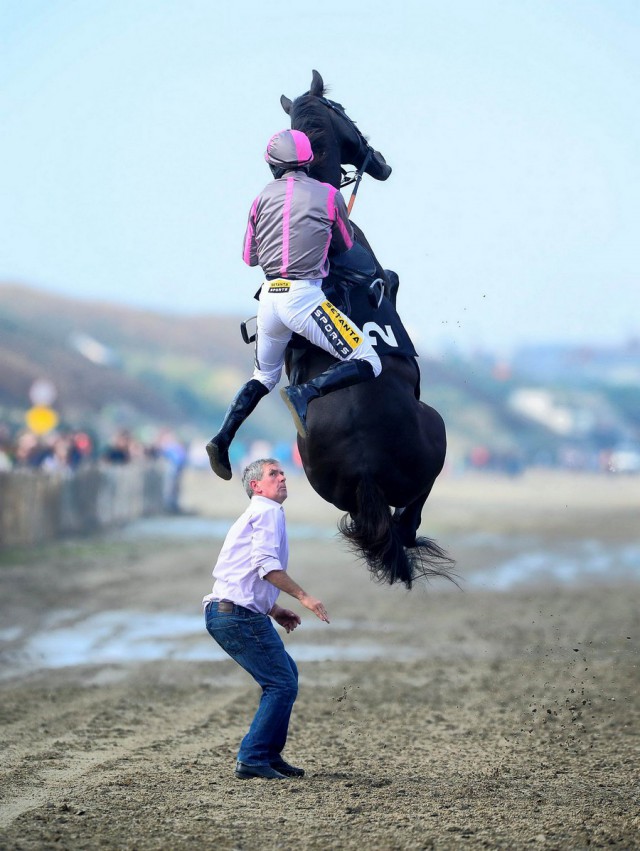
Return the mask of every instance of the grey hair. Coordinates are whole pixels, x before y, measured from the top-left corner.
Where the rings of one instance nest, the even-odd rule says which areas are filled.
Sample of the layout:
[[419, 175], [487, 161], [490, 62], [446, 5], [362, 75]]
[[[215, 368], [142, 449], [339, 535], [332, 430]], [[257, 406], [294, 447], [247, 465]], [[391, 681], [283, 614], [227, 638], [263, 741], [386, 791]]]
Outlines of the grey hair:
[[276, 459], [268, 458], [254, 460], [244, 468], [242, 475], [242, 480], [243, 486], [250, 499], [253, 495], [253, 491], [249, 483], [253, 480], [262, 480], [264, 473], [264, 467], [271, 464], [278, 465], [281, 463]]

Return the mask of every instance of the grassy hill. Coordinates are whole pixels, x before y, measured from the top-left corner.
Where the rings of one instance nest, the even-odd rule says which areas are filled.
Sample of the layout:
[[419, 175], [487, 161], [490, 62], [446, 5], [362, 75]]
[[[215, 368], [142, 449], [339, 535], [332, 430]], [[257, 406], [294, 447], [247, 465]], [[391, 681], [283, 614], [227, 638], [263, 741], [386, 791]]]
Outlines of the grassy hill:
[[[95, 423], [100, 420], [126, 419], [135, 424], [151, 422], [199, 430], [210, 430], [219, 420], [240, 383], [251, 375], [253, 350], [240, 339], [239, 319], [218, 316], [178, 317], [106, 303], [73, 299], [17, 285], [0, 284], [0, 406], [5, 418], [14, 418], [30, 406], [29, 389], [36, 378], [47, 378], [58, 388], [55, 406], [64, 421], [75, 424]], [[287, 414], [266, 400], [260, 429], [275, 433], [287, 421]]]
[[[253, 350], [240, 339], [239, 318], [215, 316], [180, 317], [113, 304], [63, 297], [20, 285], [0, 284], [0, 419], [18, 424], [29, 405], [29, 389], [36, 378], [49, 378], [59, 391], [55, 406], [64, 424], [105, 433], [119, 423], [132, 427], [148, 424], [174, 426], [186, 436], [214, 431], [235, 391], [251, 374]], [[511, 385], [495, 381], [487, 368], [462, 361], [443, 361], [421, 357], [422, 398], [441, 412], [447, 424], [452, 456], [461, 456], [480, 442], [502, 452], [516, 451], [524, 444], [534, 449], [550, 440], [547, 430], [515, 415], [506, 402]], [[246, 438], [293, 439], [295, 434], [289, 415], [276, 392], [261, 402], [259, 418], [251, 418], [243, 429]]]

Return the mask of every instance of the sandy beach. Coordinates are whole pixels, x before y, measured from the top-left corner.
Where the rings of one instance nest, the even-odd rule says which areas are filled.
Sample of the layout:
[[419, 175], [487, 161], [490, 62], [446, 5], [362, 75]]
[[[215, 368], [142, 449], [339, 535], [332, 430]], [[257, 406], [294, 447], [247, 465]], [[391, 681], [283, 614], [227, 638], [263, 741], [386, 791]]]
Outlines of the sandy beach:
[[226, 523], [244, 509], [246, 498], [237, 480], [225, 484], [204, 472], [190, 471], [182, 498], [189, 515], [156, 519], [131, 530], [0, 556], [2, 774], [0, 848], [13, 849], [316, 849], [584, 849], [594, 847], [640, 848], [640, 557], [637, 479], [534, 472], [519, 478], [445, 477], [435, 485], [421, 527], [456, 558], [461, 588], [442, 581], [407, 591], [375, 584], [334, 535], [338, 512], [312, 493], [302, 478], [291, 476], [286, 510], [291, 533], [291, 575], [326, 604], [332, 623], [322, 624], [291, 601], [303, 625], [284, 640], [300, 667], [300, 690], [285, 756], [308, 772], [304, 779], [284, 782], [238, 781], [232, 776], [237, 746], [255, 710], [259, 689], [232, 661], [222, 657], [200, 622], [200, 598], [210, 590], [212, 568]]

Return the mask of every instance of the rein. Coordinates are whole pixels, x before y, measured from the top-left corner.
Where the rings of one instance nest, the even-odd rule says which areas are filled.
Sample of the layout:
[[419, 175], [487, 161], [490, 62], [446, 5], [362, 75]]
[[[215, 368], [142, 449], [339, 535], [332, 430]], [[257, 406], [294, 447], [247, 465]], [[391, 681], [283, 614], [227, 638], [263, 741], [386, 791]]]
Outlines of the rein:
[[352, 182], [355, 184], [348, 202], [347, 211], [350, 216], [352, 210], [362, 177], [370, 158], [372, 154], [372, 149], [369, 147], [365, 158], [361, 167], [357, 170], [355, 178]]

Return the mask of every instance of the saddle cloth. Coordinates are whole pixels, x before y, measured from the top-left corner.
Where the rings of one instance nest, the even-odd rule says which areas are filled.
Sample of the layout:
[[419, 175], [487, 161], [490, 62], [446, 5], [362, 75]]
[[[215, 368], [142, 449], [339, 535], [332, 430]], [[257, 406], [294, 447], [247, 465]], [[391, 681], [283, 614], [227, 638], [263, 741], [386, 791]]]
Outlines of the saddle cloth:
[[[345, 284], [330, 277], [323, 283], [323, 290], [328, 298], [339, 310], [347, 315], [363, 332], [368, 337], [379, 356], [393, 355], [417, 359], [418, 354], [392, 302], [385, 296], [377, 309], [372, 306], [369, 300], [367, 286]], [[305, 339], [294, 334], [290, 345], [294, 348], [307, 348], [310, 344]]]

